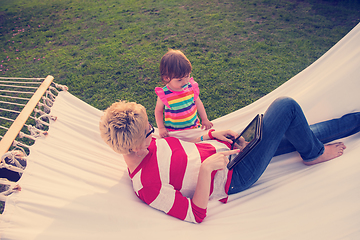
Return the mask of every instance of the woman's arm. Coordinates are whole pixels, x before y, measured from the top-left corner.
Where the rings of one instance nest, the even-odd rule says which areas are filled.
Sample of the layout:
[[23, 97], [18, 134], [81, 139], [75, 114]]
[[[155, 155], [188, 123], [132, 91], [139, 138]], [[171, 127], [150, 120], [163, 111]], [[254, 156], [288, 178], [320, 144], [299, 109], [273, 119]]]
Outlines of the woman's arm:
[[[180, 219], [191, 222], [198, 223], [202, 222], [206, 215], [206, 211], [210, 194], [210, 188], [212, 179], [211, 174], [214, 170], [219, 170], [225, 168], [228, 162], [228, 155], [236, 153], [237, 149], [225, 152], [217, 153], [204, 160], [200, 167], [197, 184], [192, 199], [184, 197], [179, 190], [175, 190], [173, 186], [168, 183], [162, 183], [161, 190], [160, 192], [157, 184], [153, 185], [156, 180], [151, 182], [141, 182], [141, 187], [136, 193], [139, 198], [152, 207], [165, 212], [167, 214]], [[156, 174], [156, 172], [151, 172], [151, 174]], [[139, 178], [135, 178], [134, 182]], [[147, 179], [145, 177], [140, 179]], [[150, 177], [154, 180], [156, 178]]]
[[[229, 161], [227, 157], [240, 151], [238, 149], [229, 151], [217, 153], [213, 155], [208, 158], [201, 164], [196, 189], [192, 199], [192, 203], [198, 208], [206, 210], [207, 208], [210, 194], [211, 178], [211, 173], [216, 170], [224, 169], [227, 165]], [[198, 222], [200, 222], [204, 219], [200, 219], [202, 220]], [[205, 218], [205, 214], [203, 218]]]
[[166, 128], [165, 129], [163, 118], [163, 110], [165, 106], [164, 104], [158, 96], [155, 110], [155, 118], [157, 125], [157, 126], [159, 130], [159, 134], [162, 138], [166, 137], [170, 136], [169, 135]]
[[[224, 130], [220, 131], [214, 131], [211, 133], [213, 137], [214, 138], [218, 140], [227, 142], [231, 144], [232, 144], [233, 141], [228, 137], [231, 136], [233, 140], [234, 139], [236, 138], [238, 134], [235, 132], [231, 130]], [[203, 141], [207, 140], [211, 140], [211, 139], [208, 133], [201, 136], [189, 141], [190, 142], [194, 142], [194, 143]]]
[[[159, 168], [159, 171], [153, 171], [153, 168], [149, 169], [144, 169], [133, 176], [131, 176], [133, 183], [133, 187], [137, 196], [146, 203], [152, 207], [165, 212], [167, 214], [182, 220], [198, 223], [202, 222], [206, 215], [206, 211], [210, 194], [210, 190], [212, 182], [212, 172], [215, 170], [222, 169], [226, 167], [228, 160], [226, 156], [235, 152], [237, 150], [225, 152], [217, 153], [207, 158], [201, 163], [198, 174], [198, 180], [195, 184], [194, 189], [194, 195], [190, 198], [183, 196], [179, 189], [169, 183], [167, 177], [164, 181], [160, 177], [172, 173], [169, 179], [183, 179], [185, 172], [179, 171], [168, 172], [166, 169], [161, 175], [161, 171], [165, 168]], [[178, 140], [169, 138], [169, 141], [180, 141]], [[179, 159], [183, 158], [180, 151]], [[178, 166], [174, 161], [174, 166]], [[177, 186], [176, 182], [173, 183]]]
[[216, 170], [220, 170], [225, 168], [229, 161], [228, 156], [239, 152], [239, 150], [229, 150], [231, 151], [221, 152], [217, 153], [209, 157], [201, 164], [196, 189], [192, 199], [192, 202], [197, 206], [203, 209], [206, 209], [208, 204], [210, 192], [211, 180], [211, 173]]

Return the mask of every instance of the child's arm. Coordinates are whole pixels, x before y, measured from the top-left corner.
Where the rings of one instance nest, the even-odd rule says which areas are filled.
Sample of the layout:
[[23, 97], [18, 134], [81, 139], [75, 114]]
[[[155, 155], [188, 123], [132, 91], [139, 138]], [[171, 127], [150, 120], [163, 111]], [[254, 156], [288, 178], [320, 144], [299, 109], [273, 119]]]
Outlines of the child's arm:
[[164, 138], [165, 137], [169, 137], [169, 135], [166, 128], [165, 128], [163, 120], [163, 110], [165, 106], [164, 104], [158, 96], [155, 110], [155, 117], [158, 129], [159, 129], [159, 133], [160, 137]]
[[209, 121], [203, 104], [199, 96], [197, 99], [196, 97], [195, 104], [196, 106], [202, 122], [202, 127], [200, 128], [207, 130], [211, 128], [212, 128], [213, 125], [214, 124]]

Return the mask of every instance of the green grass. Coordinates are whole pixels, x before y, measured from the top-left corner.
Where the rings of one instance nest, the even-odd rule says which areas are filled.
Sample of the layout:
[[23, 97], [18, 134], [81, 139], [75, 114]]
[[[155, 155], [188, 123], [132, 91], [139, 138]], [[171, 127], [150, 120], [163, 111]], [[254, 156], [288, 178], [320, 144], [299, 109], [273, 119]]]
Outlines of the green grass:
[[95, 1], [73, 0], [62, 1], [44, 0], [40, 1], [16, 0], [8, 1], [0, 0], [1, 39], [2, 46], [0, 57], [2, 64], [0, 75], [15, 77], [43, 77], [49, 74], [54, 76], [56, 82], [68, 85], [71, 93], [97, 108], [104, 109], [118, 99], [137, 101], [146, 107], [151, 120], [156, 99], [153, 88], [160, 85], [158, 70], [159, 60], [168, 48], [181, 49], [188, 57], [193, 65], [193, 76], [200, 86], [201, 96], [210, 119], [215, 119], [251, 103], [276, 88], [309, 65], [322, 55], [356, 25], [360, 19], [360, 1], [295, 1], [273, 0], [233, 1], [173, 1], [103, 0]]
[[[228, 1], [218, 0], [211, 1], [187, 0], [97, 0], [66, 0], [62, 1], [48, 0], [0, 0], [0, 76], [15, 77], [44, 77], [49, 74], [55, 76], [55, 82], [69, 86], [71, 93], [97, 108], [104, 109], [118, 99], [136, 101], [146, 106], [151, 121], [155, 122], [153, 114], [156, 98], [153, 89], [161, 85], [158, 72], [159, 59], [169, 48], [180, 49], [188, 56], [193, 66], [193, 76], [200, 86], [201, 97], [210, 119], [215, 119], [247, 105], [270, 92], [314, 62], [352, 29], [360, 20], [360, 0], [354, 0], [307, 0], [299, 1], [277, 0]], [[4, 206], [0, 202], [0, 209]]]
[[4, 202], [0, 201], [0, 214], [2, 214], [4, 210], [5, 204]]

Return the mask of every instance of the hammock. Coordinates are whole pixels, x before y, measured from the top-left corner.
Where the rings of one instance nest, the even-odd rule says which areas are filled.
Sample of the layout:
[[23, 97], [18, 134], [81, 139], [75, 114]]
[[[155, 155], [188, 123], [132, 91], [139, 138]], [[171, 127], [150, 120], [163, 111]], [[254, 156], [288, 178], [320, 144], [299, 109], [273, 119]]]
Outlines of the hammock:
[[[134, 194], [125, 164], [121, 156], [113, 152], [99, 137], [98, 124], [102, 112], [88, 105], [64, 90], [57, 97], [50, 113], [58, 118], [51, 123], [47, 136], [36, 140], [27, 159], [27, 166], [19, 182], [23, 190], [7, 196], [5, 212], [0, 216], [0, 232], [3, 239], [35, 239], [39, 240], [100, 239], [212, 239], [299, 239], [360, 239], [360, 134], [343, 139], [347, 147], [344, 155], [335, 160], [309, 167], [302, 164], [298, 153], [291, 153], [273, 158], [268, 168], [256, 184], [248, 190], [235, 195], [231, 195], [227, 204], [223, 204], [217, 201], [210, 201], [208, 208], [208, 215], [202, 224], [192, 224], [175, 219], [144, 204]], [[360, 24], [359, 24], [324, 55], [310, 66], [274, 91], [246, 107], [213, 121], [215, 129], [230, 128], [239, 131], [258, 113], [262, 113], [275, 98], [286, 95], [294, 98], [301, 104], [310, 123], [326, 120], [354, 111], [360, 111]], [[201, 130], [193, 130], [175, 134], [183, 138], [200, 136]]]
[[[22, 174], [26, 166], [26, 157], [29, 150], [29, 145], [39, 137], [48, 135], [45, 129], [49, 127], [49, 119], [55, 120], [56, 118], [49, 113], [58, 92], [57, 87], [64, 90], [68, 87], [53, 83], [53, 76], [49, 76], [44, 79], [38, 78], [14, 78], [0, 77], [0, 124], [0, 129], [2, 134], [7, 129], [5, 136], [0, 135], [1, 140], [0, 145], [0, 200], [4, 200], [5, 196], [11, 193], [19, 187], [13, 182], [18, 180]], [[6, 125], [12, 125], [8, 129]]]

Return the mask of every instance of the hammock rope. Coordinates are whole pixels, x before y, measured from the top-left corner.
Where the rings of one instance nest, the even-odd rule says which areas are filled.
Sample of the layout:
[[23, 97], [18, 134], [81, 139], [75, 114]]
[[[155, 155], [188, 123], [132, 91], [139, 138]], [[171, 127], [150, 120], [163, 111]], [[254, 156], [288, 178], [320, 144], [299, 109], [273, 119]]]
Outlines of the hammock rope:
[[27, 78], [13, 77], [0, 77], [0, 79], [4, 79], [5, 80], [9, 79], [16, 80], [36, 80], [41, 81], [45, 79], [46, 78]]
[[0, 97], [12, 99], [25, 100], [27, 101], [31, 99], [29, 98], [25, 98], [12, 96], [6, 95], [0, 95]]
[[0, 201], [5, 201], [7, 196], [13, 193], [14, 192], [19, 191], [21, 189], [19, 185], [4, 178], [0, 178], [0, 193], [1, 191], [0, 197]]
[[[0, 77], [0, 92], [5, 94], [0, 96], [0, 103], [1, 105], [0, 110], [3, 116], [0, 116], [1, 123], [0, 128], [8, 132], [11, 127], [6, 127], [12, 125], [13, 126], [21, 113], [31, 99], [23, 96], [25, 94], [34, 96], [42, 83], [46, 81], [46, 78], [13, 78]], [[23, 123], [23, 126], [28, 133], [24, 132], [22, 128], [17, 134], [17, 137], [21, 139], [26, 138], [35, 141], [37, 138], [46, 136], [48, 134], [44, 127], [50, 125], [50, 121], [56, 121], [57, 117], [50, 114], [53, 105], [57, 95], [61, 91], [66, 91], [68, 90], [67, 86], [55, 83], [51, 80], [51, 81], [47, 88], [43, 93], [36, 105], [29, 114], [28, 119], [31, 119], [35, 123], [35, 127], [31, 124]], [[1, 158], [0, 169], [4, 168], [17, 173], [21, 176], [26, 166], [26, 158], [28, 155], [24, 148], [29, 149], [30, 145], [24, 142], [14, 139], [9, 150], [7, 150], [4, 154], [0, 153]], [[4, 201], [5, 198], [12, 193], [19, 190], [19, 186], [5, 178], [0, 178], [0, 201]], [[35, 89], [34, 93], [25, 89]], [[1, 142], [5, 136], [0, 135]], [[18, 100], [22, 101], [26, 101], [26, 103], [18, 102]], [[37, 84], [39, 86], [28, 86]], [[4, 122], [6, 126], [2, 126]], [[16, 115], [13, 120], [13, 115]]]
[[37, 87], [25, 86], [14, 85], [0, 84], [0, 87], [5, 87], [20, 88], [35, 89], [37, 89]]
[[[0, 103], [8, 104], [13, 105], [21, 106], [25, 106], [25, 104], [21, 104], [17, 103], [4, 101], [0, 101]], [[5, 110], [7, 109], [2, 109], [1, 107], [1, 110]]]

